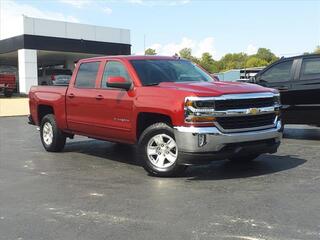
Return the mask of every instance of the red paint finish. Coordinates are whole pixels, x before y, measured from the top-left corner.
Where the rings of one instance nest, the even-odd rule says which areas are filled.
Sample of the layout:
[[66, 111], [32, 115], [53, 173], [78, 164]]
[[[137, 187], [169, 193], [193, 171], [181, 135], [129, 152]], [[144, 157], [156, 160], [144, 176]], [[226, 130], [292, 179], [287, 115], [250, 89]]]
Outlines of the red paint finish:
[[10, 91], [14, 91], [16, 88], [16, 79], [15, 75], [11, 74], [0, 74], [0, 91], [5, 89]]
[[[219, 96], [225, 94], [252, 93], [261, 92], [272, 92], [273, 90], [256, 85], [243, 83], [220, 82], [216, 81], [210, 82], [173, 83], [165, 82], [155, 86], [142, 86], [138, 76], [129, 60], [146, 59], [175, 59], [171, 57], [147, 56], [113, 56], [109, 57], [102, 57], [80, 60], [75, 69], [68, 87], [40, 86], [31, 88], [29, 95], [30, 101], [30, 111], [35, 124], [39, 125], [39, 106], [50, 106], [55, 115], [59, 126], [62, 130], [71, 133], [83, 135], [95, 138], [115, 141], [119, 142], [134, 143], [137, 141], [137, 120], [140, 113], [153, 113], [162, 114], [168, 116], [174, 126], [186, 126], [184, 119], [184, 103], [185, 97], [192, 96]], [[108, 61], [116, 61], [122, 63], [125, 67], [132, 81], [132, 87], [127, 91], [123, 89], [111, 88], [101, 88], [105, 66]], [[77, 88], [75, 85], [76, 78], [80, 64], [89, 62], [99, 62], [100, 64], [94, 87], [90, 88]], [[118, 83], [123, 79], [113, 77], [108, 80]]]

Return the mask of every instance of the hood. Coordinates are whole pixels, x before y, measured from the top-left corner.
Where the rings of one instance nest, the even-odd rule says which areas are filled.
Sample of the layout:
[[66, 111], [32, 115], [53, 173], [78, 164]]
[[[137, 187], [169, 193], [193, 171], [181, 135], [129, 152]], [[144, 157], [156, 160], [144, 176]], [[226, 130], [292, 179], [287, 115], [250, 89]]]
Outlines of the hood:
[[197, 96], [217, 96], [227, 94], [253, 93], [260, 92], [272, 92], [272, 89], [263, 87], [258, 85], [254, 84], [235, 82], [225, 82], [215, 81], [213, 82], [188, 82], [190, 83], [184, 82], [179, 83], [169, 82], [163, 82], [158, 85], [158, 87], [165, 88], [171, 88], [187, 92], [191, 92]]

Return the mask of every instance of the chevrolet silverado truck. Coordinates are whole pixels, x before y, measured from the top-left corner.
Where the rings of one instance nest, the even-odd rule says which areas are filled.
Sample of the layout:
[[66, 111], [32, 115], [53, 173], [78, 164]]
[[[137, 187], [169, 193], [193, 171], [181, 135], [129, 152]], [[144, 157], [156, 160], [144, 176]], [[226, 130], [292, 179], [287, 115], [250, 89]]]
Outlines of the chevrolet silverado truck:
[[62, 151], [66, 142], [66, 138], [71, 138], [75, 135], [81, 135], [97, 139], [120, 143], [137, 144], [139, 151], [139, 159], [146, 171], [155, 176], [174, 176], [184, 171], [188, 165], [207, 163], [212, 160], [229, 159], [233, 161], [250, 161], [265, 153], [275, 153], [279, 146], [282, 135], [282, 131], [280, 115], [280, 97], [278, 91], [253, 84], [215, 81], [209, 74], [190, 61], [174, 57], [146, 56], [110, 56], [85, 59], [79, 61], [74, 71], [68, 86], [35, 86], [30, 89], [29, 98], [30, 111], [29, 122], [40, 127], [40, 138], [45, 149], [50, 152]]

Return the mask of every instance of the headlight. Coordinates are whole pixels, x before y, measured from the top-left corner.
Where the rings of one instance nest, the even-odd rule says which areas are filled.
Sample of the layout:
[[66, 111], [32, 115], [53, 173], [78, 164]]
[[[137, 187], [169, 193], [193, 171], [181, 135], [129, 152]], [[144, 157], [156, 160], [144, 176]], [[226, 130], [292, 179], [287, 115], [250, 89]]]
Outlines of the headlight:
[[184, 108], [185, 112], [185, 122], [188, 123], [192, 123], [205, 124], [212, 123], [216, 120], [215, 117], [211, 116], [211, 113], [214, 112], [214, 101], [212, 100], [202, 100], [198, 98], [195, 99], [191, 97], [192, 98], [186, 98], [185, 100], [185, 104]]
[[275, 93], [273, 98], [274, 100], [274, 104], [280, 106], [281, 106], [280, 93], [276, 93], [276, 95]]

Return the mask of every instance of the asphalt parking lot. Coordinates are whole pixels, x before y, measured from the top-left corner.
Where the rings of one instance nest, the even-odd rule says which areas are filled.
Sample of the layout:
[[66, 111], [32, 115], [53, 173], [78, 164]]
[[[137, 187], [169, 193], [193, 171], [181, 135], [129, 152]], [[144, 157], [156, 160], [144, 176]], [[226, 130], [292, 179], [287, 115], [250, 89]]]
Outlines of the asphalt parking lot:
[[285, 130], [285, 137], [278, 153], [274, 155], [263, 155], [256, 161], [245, 166], [224, 161], [215, 162], [210, 165], [190, 168], [185, 176], [177, 178], [156, 178], [148, 176], [144, 170], [135, 163], [135, 148], [133, 147], [83, 138], [69, 140], [63, 153], [46, 153], [40, 142], [39, 135], [34, 126], [27, 125], [25, 117], [0, 118], [0, 239], [8, 240], [13, 239], [64, 239], [183, 239], [245, 239], [249, 240], [274, 239], [320, 239], [320, 129], [306, 126], [288, 126]]

